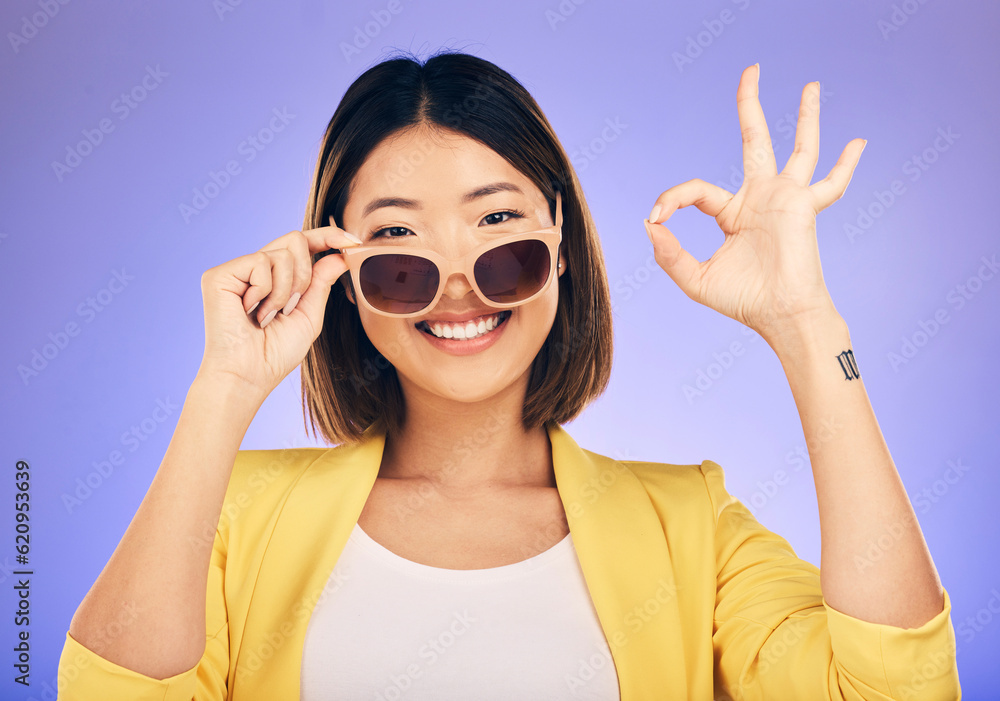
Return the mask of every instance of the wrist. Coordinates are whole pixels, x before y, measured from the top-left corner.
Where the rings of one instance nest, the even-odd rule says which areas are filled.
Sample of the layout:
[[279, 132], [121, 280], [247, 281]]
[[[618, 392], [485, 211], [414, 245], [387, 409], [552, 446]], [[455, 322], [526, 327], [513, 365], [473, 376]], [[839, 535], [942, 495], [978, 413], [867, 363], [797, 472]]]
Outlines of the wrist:
[[783, 364], [832, 354], [834, 356], [850, 348], [850, 336], [848, 327], [846, 322], [835, 309], [832, 309], [801, 317], [770, 330], [764, 338]]
[[206, 400], [237, 417], [243, 418], [248, 426], [268, 395], [269, 393], [230, 373], [199, 368], [187, 396]]

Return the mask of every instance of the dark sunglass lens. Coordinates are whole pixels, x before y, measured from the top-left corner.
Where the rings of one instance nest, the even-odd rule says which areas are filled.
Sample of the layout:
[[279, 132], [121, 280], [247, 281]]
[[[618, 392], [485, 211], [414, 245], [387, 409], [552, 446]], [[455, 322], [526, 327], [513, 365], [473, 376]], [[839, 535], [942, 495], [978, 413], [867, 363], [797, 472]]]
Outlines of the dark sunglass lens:
[[362, 263], [359, 273], [363, 295], [372, 306], [382, 311], [393, 313], [412, 313], [425, 308], [433, 299], [439, 287], [439, 271], [432, 262], [422, 257], [400, 254], [384, 254], [370, 257]]
[[550, 269], [550, 259], [548, 247], [539, 239], [513, 242], [487, 251], [475, 262], [474, 271], [478, 285], [487, 298], [498, 303], [514, 303], [529, 298], [540, 290], [547, 280]]

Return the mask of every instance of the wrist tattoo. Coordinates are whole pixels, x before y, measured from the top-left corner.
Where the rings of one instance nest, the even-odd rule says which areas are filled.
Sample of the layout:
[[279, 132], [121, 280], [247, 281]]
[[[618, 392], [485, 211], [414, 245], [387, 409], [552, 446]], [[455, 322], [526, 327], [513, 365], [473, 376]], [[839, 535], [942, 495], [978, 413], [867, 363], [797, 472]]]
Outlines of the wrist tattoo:
[[849, 349], [836, 356], [845, 375], [845, 380], [851, 380], [860, 378], [858, 367], [852, 350]]

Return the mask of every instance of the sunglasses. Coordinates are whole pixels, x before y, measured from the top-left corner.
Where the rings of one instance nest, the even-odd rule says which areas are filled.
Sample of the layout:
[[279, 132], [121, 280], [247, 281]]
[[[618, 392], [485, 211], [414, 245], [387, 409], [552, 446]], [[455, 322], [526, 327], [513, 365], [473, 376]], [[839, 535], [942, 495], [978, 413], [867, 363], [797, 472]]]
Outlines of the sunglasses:
[[463, 273], [478, 297], [488, 306], [499, 309], [506, 309], [529, 302], [546, 290], [555, 273], [562, 233], [561, 193], [556, 191], [556, 225], [541, 230], [504, 236], [478, 246], [460, 258], [449, 259], [430, 249], [410, 246], [362, 245], [341, 250], [349, 269], [354, 289], [363, 304], [373, 312], [392, 317], [403, 318], [416, 316], [434, 306], [443, 294], [446, 281], [456, 272]]

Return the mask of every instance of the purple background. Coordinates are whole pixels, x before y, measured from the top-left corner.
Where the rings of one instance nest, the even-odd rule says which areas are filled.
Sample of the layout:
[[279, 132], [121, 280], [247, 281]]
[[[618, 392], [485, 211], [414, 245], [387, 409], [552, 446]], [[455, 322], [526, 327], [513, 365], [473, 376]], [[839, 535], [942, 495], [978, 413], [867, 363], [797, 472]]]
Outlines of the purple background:
[[[815, 79], [823, 86], [821, 153], [814, 180], [824, 177], [850, 139], [870, 140], [845, 196], [818, 216], [826, 284], [851, 330], [853, 346], [877, 415], [952, 601], [965, 699], [993, 698], [1000, 636], [1000, 522], [994, 513], [997, 488], [997, 278], [980, 261], [1000, 254], [992, 202], [997, 156], [997, 4], [857, 2], [814, 4], [719, 0], [709, 3], [521, 2], [472, 11], [467, 3], [401, 1], [393, 15], [385, 2], [241, 3], [220, 14], [221, 2], [108, 6], [19, 0], [1, 9], [3, 207], [0, 211], [0, 283], [7, 308], [1, 359], [3, 510], [13, 512], [15, 461], [31, 463], [32, 688], [13, 684], [14, 516], [0, 538], [2, 698], [52, 698], [56, 664], [70, 618], [124, 533], [160, 463], [204, 348], [200, 274], [299, 227], [323, 129], [349, 83], [392, 46], [426, 55], [442, 46], [462, 49], [498, 63], [532, 91], [572, 155], [601, 234], [616, 306], [615, 372], [608, 392], [567, 429], [583, 447], [615, 457], [681, 463], [713, 459], [726, 468], [727, 486], [770, 528], [786, 537], [804, 559], [820, 564], [818, 513], [811, 471], [794, 457], [806, 442], [781, 366], [768, 346], [737, 323], [689, 300], [655, 264], [641, 223], [659, 192], [696, 176], [734, 191], [743, 177], [735, 92], [743, 68], [761, 62], [761, 95], [780, 169], [790, 153], [801, 87]], [[313, 446], [302, 427], [297, 370], [266, 400], [242, 448]], [[707, 259], [723, 239], [712, 219], [690, 207], [671, 218], [671, 228], [697, 258]], [[178, 210], [234, 159], [241, 170], [187, 223]], [[117, 449], [126, 459], [75, 507], [63, 503]], [[67, 173], [52, 168], [104, 121], [109, 133]], [[249, 150], [245, 140], [267, 127], [275, 109], [290, 116], [262, 151]], [[684, 396], [702, 372], [715, 379], [700, 397]], [[21, 377], [36, 352], [50, 356], [37, 375]], [[927, 334], [920, 327], [941, 308], [948, 320]], [[890, 353], [903, 355], [904, 338], [915, 344], [908, 362], [893, 364]], [[724, 357], [732, 342], [741, 342], [742, 355]], [[163, 422], [157, 404], [174, 407]], [[122, 93], [143, 98], [124, 107]], [[782, 469], [787, 483], [769, 485]], [[108, 285], [118, 272], [128, 285]], [[956, 480], [948, 462], [964, 466]], [[143, 440], [126, 437], [135, 425]]]

